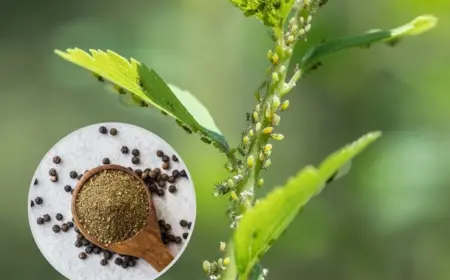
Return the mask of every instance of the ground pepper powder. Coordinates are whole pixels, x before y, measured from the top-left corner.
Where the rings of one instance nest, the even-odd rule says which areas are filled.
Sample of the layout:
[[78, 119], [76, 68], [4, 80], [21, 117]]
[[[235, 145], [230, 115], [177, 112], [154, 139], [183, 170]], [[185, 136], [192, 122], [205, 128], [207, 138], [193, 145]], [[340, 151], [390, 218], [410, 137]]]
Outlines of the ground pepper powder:
[[142, 230], [147, 225], [149, 212], [149, 206], [146, 191], [139, 181], [134, 177], [126, 172], [115, 170], [106, 170], [94, 175], [91, 179], [87, 180], [78, 195], [76, 201], [76, 210], [78, 215], [79, 221], [91, 236], [101, 242], [107, 244], [124, 241], [132, 237]]

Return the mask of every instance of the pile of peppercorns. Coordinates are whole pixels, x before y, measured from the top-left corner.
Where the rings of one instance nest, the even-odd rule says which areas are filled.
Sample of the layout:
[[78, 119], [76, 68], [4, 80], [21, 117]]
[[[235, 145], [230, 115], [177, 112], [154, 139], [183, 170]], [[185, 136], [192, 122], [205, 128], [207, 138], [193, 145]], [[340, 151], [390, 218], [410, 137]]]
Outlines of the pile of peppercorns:
[[[161, 159], [161, 167], [153, 168], [138, 169], [128, 168], [136, 173], [144, 181], [150, 192], [160, 197], [164, 197], [166, 189], [174, 195], [177, 191], [175, 184], [180, 178], [187, 178], [187, 174], [185, 170], [173, 170], [170, 174], [163, 171], [171, 168], [171, 161], [175, 163], [179, 161], [176, 155], [168, 156], [162, 150], [158, 150], [155, 155]], [[60, 224], [53, 224], [52, 229], [53, 233], [68, 232], [71, 227], [76, 234], [76, 240], [73, 245], [78, 248], [84, 247], [84, 251], [79, 253], [78, 258], [82, 260], [86, 259], [91, 254], [98, 255], [102, 254], [102, 258], [99, 265], [106, 266], [117, 253], [100, 248], [90, 242], [85, 238], [74, 224], [73, 220]], [[162, 242], [166, 245], [172, 243], [181, 244], [183, 239], [187, 239], [189, 235], [188, 230], [191, 229], [192, 223], [182, 219], [179, 223], [181, 227], [187, 229], [181, 236], [175, 236], [172, 232], [172, 226], [161, 218], [158, 222], [160, 229]], [[124, 268], [134, 267], [140, 258], [119, 254], [114, 260], [115, 264]], [[140, 158], [141, 154], [139, 150], [135, 148], [131, 150], [132, 157], [130, 162], [134, 165], [139, 165], [141, 162]], [[59, 175], [55, 167], [48, 170], [50, 181], [54, 183], [58, 182]], [[37, 224], [42, 225], [52, 220], [50, 214], [45, 214], [41, 217], [37, 218]], [[82, 174], [75, 171], [69, 171], [69, 178], [80, 180], [88, 170], [86, 170]], [[38, 196], [30, 202], [30, 207], [43, 204], [43, 198]], [[62, 162], [61, 156], [53, 156], [53, 162], [56, 166]], [[64, 191], [73, 194], [74, 188], [70, 185], [64, 185]], [[120, 152], [126, 155], [130, 153], [130, 149], [126, 146], [122, 146]], [[108, 134], [108, 129], [103, 125], [99, 129], [100, 134]], [[62, 214], [59, 213], [55, 215], [55, 219], [61, 223], [64, 219]], [[110, 128], [109, 134], [113, 136], [119, 134], [116, 128]], [[101, 162], [104, 164], [111, 164], [110, 158], [104, 157]], [[33, 183], [35, 186], [39, 184], [37, 177]]]

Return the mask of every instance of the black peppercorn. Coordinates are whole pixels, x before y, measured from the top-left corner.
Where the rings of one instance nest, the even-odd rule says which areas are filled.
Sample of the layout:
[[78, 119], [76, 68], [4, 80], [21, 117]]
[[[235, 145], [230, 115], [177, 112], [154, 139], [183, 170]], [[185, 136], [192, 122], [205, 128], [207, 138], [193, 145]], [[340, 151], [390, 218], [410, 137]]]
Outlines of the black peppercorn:
[[156, 154], [158, 157], [163, 157], [164, 156], [164, 152], [162, 150], [158, 150], [157, 149]]
[[132, 163], [137, 165], [138, 164], [140, 163], [140, 160], [138, 156], [134, 156], [131, 161], [132, 161]]
[[70, 185], [66, 185], [64, 188], [65, 191], [67, 192], [71, 192], [72, 191], [72, 187]]
[[127, 262], [122, 262], [121, 266], [125, 269], [129, 267], [128, 266]]
[[63, 215], [61, 213], [57, 213], [56, 216], [55, 216], [58, 221], [64, 220], [63, 219]]
[[186, 233], [182, 233], [184, 234], [182, 235], [185, 240], [188, 238], [189, 233], [185, 232]]
[[140, 155], [140, 151], [137, 149], [133, 149], [132, 151], [132, 155], [137, 156], [139, 156]]
[[79, 180], [83, 177], [83, 174], [79, 174], [77, 177], [78, 181]]
[[69, 178], [76, 179], [78, 175], [76, 171], [71, 171], [69, 175], [71, 177]]
[[83, 239], [82, 241], [82, 245], [85, 246], [89, 246], [90, 244], [90, 243], [87, 239]]
[[158, 189], [157, 194], [157, 195], [161, 197], [164, 196], [164, 192], [165, 193], [163, 189]]
[[67, 232], [69, 228], [67, 224], [65, 223], [64, 222], [61, 226], [61, 230], [64, 232]]
[[133, 168], [131, 167], [127, 167], [128, 170], [133, 171]]
[[187, 227], [188, 223], [187, 221], [183, 219], [183, 220], [180, 221], [180, 225], [183, 227]]
[[178, 162], [179, 160], [177, 156], [176, 155], [172, 155], [172, 159], [174, 162]]
[[116, 136], [118, 133], [117, 129], [113, 128], [110, 130], [110, 134], [113, 136]]
[[59, 156], [55, 156], [54, 158], [53, 156], [53, 162], [54, 164], [58, 164], [61, 163], [61, 158]]
[[187, 226], [189, 230], [190, 228], [191, 230], [192, 223], [193, 222], [189, 222]]
[[161, 180], [162, 181], [157, 182], [158, 186], [161, 187], [161, 188], [166, 186], [166, 182]]
[[67, 224], [69, 228], [73, 228], [74, 227], [74, 223], [70, 221], [68, 222], [67, 223]]
[[166, 231], [171, 231], [172, 228], [170, 224], [166, 223], [165, 226], [164, 225]]
[[53, 225], [52, 230], [54, 231], [52, 232], [59, 233], [61, 229], [59, 225]]
[[104, 158], [102, 161], [103, 164], [110, 164], [110, 159], [108, 158]]
[[49, 222], [51, 220], [51, 216], [49, 214], [45, 214], [43, 217], [43, 218], [45, 222]]
[[170, 183], [174, 183], [175, 181], [175, 177], [173, 176], [169, 176], [168, 180], [166, 180]]
[[79, 248], [82, 247], [82, 242], [80, 240], [76, 240], [74, 244], [75, 246], [75, 247]]
[[108, 263], [109, 262], [105, 259], [102, 259], [100, 262], [100, 263], [102, 266], [106, 266]]
[[93, 253], [96, 254], [100, 254], [101, 253], [101, 249], [98, 247], [94, 247], [93, 249]]
[[36, 185], [38, 184], [38, 179], [35, 179], [33, 184]]
[[150, 192], [155, 193], [159, 192], [158, 191], [158, 187], [154, 184], [151, 184], [149, 187]]
[[93, 251], [93, 247], [91, 246], [87, 246], [85, 249], [85, 253], [87, 254], [91, 254]]
[[121, 149], [121, 153], [124, 154], [128, 154], [129, 152], [129, 150], [127, 146], [122, 146]]
[[165, 225], [165, 220], [160, 219], [159, 221], [158, 219], [158, 223], [160, 227], [164, 227]]
[[130, 260], [129, 262], [128, 260], [128, 266], [130, 267], [134, 267], [136, 263], [135, 262], [134, 260]]
[[172, 175], [175, 179], [179, 177], [180, 176], [180, 172], [177, 170], [173, 170], [172, 173]]
[[145, 172], [141, 174], [141, 177], [144, 181], [148, 179], [149, 177], [149, 173], [147, 172]]
[[123, 258], [124, 262], [128, 262], [128, 261], [132, 260], [132, 257], [127, 255], [124, 255]]
[[175, 238], [175, 243], [180, 244], [182, 242], [182, 238], [178, 236]]
[[143, 173], [141, 169], [136, 169], [135, 171], [136, 175], [137, 175], [141, 177]]
[[155, 168], [154, 170], [156, 173], [157, 174], [161, 174], [161, 169], [159, 168]]
[[38, 217], [40, 218], [37, 218], [37, 224], [40, 225], [44, 224], [45, 221], [44, 220], [42, 217]]
[[31, 200], [30, 205], [30, 207], [34, 207], [34, 205], [35, 205], [33, 200]]
[[177, 189], [175, 185], [170, 185], [169, 187], [169, 191], [170, 193], [174, 193], [178, 190]]
[[176, 241], [176, 237], [172, 234], [170, 234], [169, 236], [168, 234], [168, 238], [170, 242], [175, 242]]
[[76, 236], [77, 240], [83, 240], [84, 238], [84, 236], [80, 233], [79, 232]]
[[167, 174], [161, 174], [161, 180], [167, 181], [169, 179], [169, 175]]
[[80, 260], [81, 258], [83, 260], [87, 258], [87, 257], [86, 253], [82, 252], [81, 253], [80, 252], [78, 256]]
[[43, 199], [40, 197], [36, 197], [35, 200], [34, 200], [37, 205], [39, 205], [43, 203]]
[[76, 227], [74, 227], [74, 230], [76, 233], [80, 233], [80, 230]]
[[51, 176], [50, 179], [51, 182], [57, 182], [58, 181], [58, 177], [56, 176]]
[[123, 261], [121, 258], [116, 258], [114, 261], [115, 264], [118, 265], [122, 265]]
[[170, 161], [170, 157], [166, 155], [163, 155], [162, 157], [162, 161], [168, 163]]
[[100, 126], [99, 131], [101, 134], [107, 134], [108, 131], [106, 127], [104, 126]]
[[182, 177], [186, 177], [187, 179], [187, 174], [185, 170], [181, 170], [180, 172], [180, 176]]
[[169, 163], [165, 162], [164, 162], [161, 167], [165, 170], [169, 169], [170, 167]]
[[169, 240], [166, 238], [162, 238], [162, 240], [163, 244], [168, 245], [169, 244]]
[[52, 176], [57, 176], [57, 172], [56, 169], [52, 168], [50, 169], [49, 170], [49, 175]]
[[103, 258], [106, 260], [110, 260], [112, 257], [112, 253], [109, 251], [105, 251], [103, 254]]

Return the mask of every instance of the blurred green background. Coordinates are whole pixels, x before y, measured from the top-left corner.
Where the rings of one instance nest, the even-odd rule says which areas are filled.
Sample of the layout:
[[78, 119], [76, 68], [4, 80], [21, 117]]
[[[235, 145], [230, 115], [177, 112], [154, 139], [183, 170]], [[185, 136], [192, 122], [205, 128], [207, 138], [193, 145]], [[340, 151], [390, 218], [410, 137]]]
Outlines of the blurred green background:
[[[316, 17], [307, 43], [302, 43], [299, 51], [322, 39], [357, 34], [371, 28], [390, 28], [405, 23], [420, 14], [434, 14], [440, 18], [438, 28], [421, 36], [408, 38], [395, 48], [378, 45], [367, 51], [355, 49], [324, 59], [324, 66], [304, 79], [290, 96], [291, 109], [283, 113], [280, 131], [286, 135], [285, 142], [274, 144], [273, 167], [265, 173], [266, 188], [280, 184], [306, 164], [315, 164], [337, 148], [371, 130], [384, 130], [384, 137], [355, 160], [351, 174], [331, 186], [319, 197], [312, 201], [262, 262], [269, 270], [270, 279], [335, 279], [339, 280], [450, 279], [450, 183], [450, 145], [449, 44], [450, 2], [409, 0], [387, 1], [331, 0]], [[225, 214], [226, 199], [216, 200], [211, 195], [212, 185], [224, 177], [224, 158], [213, 147], [205, 145], [195, 136], [189, 136], [170, 119], [153, 110], [125, 107], [103, 89], [87, 72], [62, 60], [53, 54], [53, 49], [70, 47], [111, 49], [127, 57], [134, 57], [153, 67], [168, 81], [193, 92], [210, 110], [221, 130], [233, 145], [237, 144], [245, 124], [245, 113], [254, 107], [253, 92], [264, 76], [266, 51], [272, 46], [266, 30], [256, 19], [247, 19], [226, 0], [121, 1], [117, 0], [39, 1], [2, 1], [0, 33], [0, 130], [2, 149], [0, 211], [1, 279], [63, 279], [46, 261], [35, 246], [28, 225], [26, 210], [28, 189], [34, 171], [44, 154], [61, 138], [73, 130], [98, 122], [111, 121], [131, 123], [154, 131], [175, 147], [187, 163], [195, 181], [198, 199], [198, 216], [194, 236], [183, 257], [162, 279], [202, 279], [201, 261], [219, 257], [219, 241], [227, 241], [230, 232]]]

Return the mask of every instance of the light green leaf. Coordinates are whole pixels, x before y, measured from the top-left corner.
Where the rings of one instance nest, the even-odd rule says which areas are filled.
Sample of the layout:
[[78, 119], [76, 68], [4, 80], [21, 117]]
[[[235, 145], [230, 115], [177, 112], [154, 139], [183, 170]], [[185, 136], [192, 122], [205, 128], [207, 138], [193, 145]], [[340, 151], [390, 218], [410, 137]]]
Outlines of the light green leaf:
[[255, 16], [261, 20], [266, 26], [275, 27], [282, 27], [284, 22], [286, 18], [290, 12], [295, 0], [230, 0], [235, 6], [239, 8], [243, 11], [245, 16]]
[[380, 136], [380, 132], [374, 132], [366, 135], [351, 144], [344, 147], [331, 155], [323, 161], [318, 169], [308, 166], [303, 169], [295, 176], [289, 179], [284, 187], [277, 188], [270, 193], [250, 210], [246, 212], [239, 224], [234, 236], [235, 254], [236, 263], [239, 274], [245, 279], [248, 277], [255, 264], [257, 264], [264, 254], [286, 229], [294, 218], [310, 199], [319, 194], [324, 187], [327, 180], [340, 169], [346, 165], [349, 161], [363, 150]]
[[354, 47], [366, 47], [376, 43], [393, 43], [405, 36], [412, 36], [421, 34], [435, 27], [437, 23], [437, 17], [430, 15], [423, 15], [416, 18], [410, 22], [402, 26], [388, 30], [371, 30], [361, 35], [342, 38], [330, 41], [326, 41], [314, 47], [307, 52], [302, 59], [300, 66], [303, 70], [319, 59], [327, 55], [346, 49]]
[[66, 60], [84, 68], [92, 72], [101, 80], [106, 80], [114, 84], [118, 92], [123, 95], [128, 94], [132, 95], [131, 101], [144, 107], [151, 105], [176, 119], [178, 124], [182, 126], [185, 130], [189, 132], [193, 131], [201, 135], [201, 139], [205, 142], [212, 143], [223, 152], [230, 156], [229, 147], [225, 139], [215, 124], [213, 119], [207, 110], [192, 94], [187, 91], [182, 90], [175, 86], [170, 86], [152, 69], [147, 68], [144, 64], [137, 61], [132, 58], [129, 61], [123, 57], [112, 51], [90, 50], [90, 54], [80, 49], [76, 48], [64, 51], [56, 50], [55, 53]]

